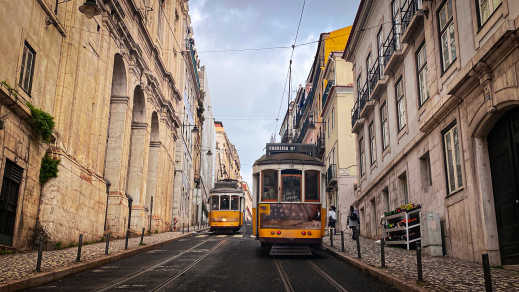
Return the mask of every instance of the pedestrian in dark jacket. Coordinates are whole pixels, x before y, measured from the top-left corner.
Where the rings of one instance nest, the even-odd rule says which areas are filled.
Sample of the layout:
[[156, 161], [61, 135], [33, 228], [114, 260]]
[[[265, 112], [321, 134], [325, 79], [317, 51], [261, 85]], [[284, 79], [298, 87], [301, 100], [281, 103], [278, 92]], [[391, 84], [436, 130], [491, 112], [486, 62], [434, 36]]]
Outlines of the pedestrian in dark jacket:
[[356, 240], [359, 232], [360, 226], [360, 220], [357, 209], [356, 211], [353, 206], [350, 206], [350, 212], [348, 217], [347, 222], [348, 227], [352, 230], [352, 239], [355, 240]]

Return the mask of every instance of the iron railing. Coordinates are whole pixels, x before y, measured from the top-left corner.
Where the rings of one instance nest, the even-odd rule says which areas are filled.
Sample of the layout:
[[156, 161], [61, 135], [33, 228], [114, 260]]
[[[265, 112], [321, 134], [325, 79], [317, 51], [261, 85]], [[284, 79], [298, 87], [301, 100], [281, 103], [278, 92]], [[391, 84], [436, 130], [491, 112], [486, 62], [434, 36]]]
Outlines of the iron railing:
[[330, 164], [327, 171], [327, 185], [329, 185], [331, 181], [336, 180], [337, 176], [336, 169], [336, 164]]
[[390, 58], [391, 58], [395, 51], [400, 49], [400, 33], [395, 33], [396, 29], [399, 24], [394, 24], [392, 29], [388, 35], [385, 41], [383, 46], [384, 48], [384, 63], [386, 67], [389, 62]]
[[372, 93], [377, 83], [381, 78], [380, 62], [380, 58], [377, 58], [375, 62], [369, 72], [369, 92]]
[[193, 66], [194, 73], [195, 75], [198, 88], [200, 88], [200, 82], [197, 68], [197, 64], [195, 56], [194, 44], [194, 40], [192, 39], [190, 39], [186, 42], [187, 48], [190, 52], [190, 54]]
[[325, 90], [323, 94], [322, 101], [322, 107], [323, 109], [325, 105], [328, 97], [331, 90], [331, 87], [335, 85], [335, 81], [333, 80], [329, 80], [325, 89]]
[[411, 22], [414, 16], [417, 12], [417, 11], [421, 9], [421, 4], [422, 0], [405, 0], [402, 6], [402, 31], [405, 32], [405, 31]]
[[359, 118], [359, 114], [358, 99], [354, 104], [354, 105], [351, 112], [351, 115], [352, 129]]

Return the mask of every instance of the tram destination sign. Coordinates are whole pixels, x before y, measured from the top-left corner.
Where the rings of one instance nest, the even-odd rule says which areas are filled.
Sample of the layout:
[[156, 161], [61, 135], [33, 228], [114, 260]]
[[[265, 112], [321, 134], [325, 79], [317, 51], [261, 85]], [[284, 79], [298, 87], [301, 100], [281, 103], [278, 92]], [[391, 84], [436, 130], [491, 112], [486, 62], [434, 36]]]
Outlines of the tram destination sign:
[[316, 146], [312, 144], [289, 143], [267, 143], [266, 148], [266, 154], [269, 155], [281, 153], [297, 153], [306, 154], [311, 156], [315, 156], [316, 150]]

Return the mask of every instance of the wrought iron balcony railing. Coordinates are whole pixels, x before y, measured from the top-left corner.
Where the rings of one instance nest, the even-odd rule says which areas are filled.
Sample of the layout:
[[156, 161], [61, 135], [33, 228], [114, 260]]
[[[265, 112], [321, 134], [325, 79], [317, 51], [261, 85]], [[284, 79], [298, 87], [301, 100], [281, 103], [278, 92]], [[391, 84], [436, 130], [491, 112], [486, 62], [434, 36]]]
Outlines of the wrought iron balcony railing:
[[404, 33], [411, 22], [413, 17], [417, 12], [419, 10], [422, 8], [422, 0], [405, 0], [402, 6], [402, 30]]
[[380, 58], [377, 58], [375, 62], [369, 72], [369, 91], [370, 93], [373, 92], [373, 91], [376, 86], [377, 82], [381, 79], [382, 75], [381, 73]]
[[399, 31], [397, 34], [397, 27], [401, 25], [397, 24], [394, 24], [392, 29], [388, 35], [385, 41], [383, 46], [384, 48], [384, 63], [386, 67], [389, 62], [390, 59], [396, 51], [400, 49], [400, 35]]
[[325, 105], [332, 87], [333, 86], [335, 85], [335, 81], [333, 80], [329, 80], [323, 94], [322, 101], [322, 107], [323, 109]]
[[359, 109], [358, 104], [359, 106], [358, 99], [354, 104], [353, 108], [352, 106], [351, 117], [352, 129], [354, 128], [355, 124], [359, 118], [360, 116]]
[[330, 186], [331, 183], [337, 179], [336, 164], [330, 164], [327, 171], [327, 186]]

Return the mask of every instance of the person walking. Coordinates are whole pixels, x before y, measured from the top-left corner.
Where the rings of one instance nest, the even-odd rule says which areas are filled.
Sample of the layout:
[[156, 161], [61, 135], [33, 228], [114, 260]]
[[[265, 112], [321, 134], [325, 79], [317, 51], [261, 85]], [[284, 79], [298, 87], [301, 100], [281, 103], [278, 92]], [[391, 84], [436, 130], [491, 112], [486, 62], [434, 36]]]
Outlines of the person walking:
[[355, 240], [356, 240], [359, 232], [360, 224], [360, 220], [357, 209], [356, 211], [353, 206], [350, 206], [350, 212], [348, 217], [347, 222], [348, 227], [352, 230], [352, 239]]
[[331, 206], [329, 212], [328, 224], [331, 232], [332, 227], [334, 231], [335, 234], [336, 219], [337, 221], [336, 208], [333, 206]]

